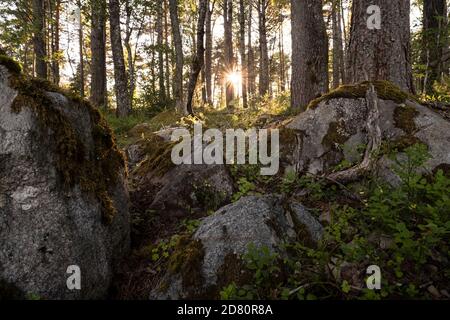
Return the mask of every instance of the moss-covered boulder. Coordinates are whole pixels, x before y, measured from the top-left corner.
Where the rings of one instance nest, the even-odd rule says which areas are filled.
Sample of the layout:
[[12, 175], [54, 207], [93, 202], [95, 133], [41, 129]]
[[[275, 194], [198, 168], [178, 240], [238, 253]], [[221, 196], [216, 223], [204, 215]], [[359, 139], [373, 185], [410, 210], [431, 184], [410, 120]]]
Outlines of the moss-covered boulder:
[[[0, 281], [11, 285], [23, 292], [24, 296], [46, 299], [89, 299], [106, 297], [112, 278], [115, 262], [125, 255], [129, 247], [129, 219], [125, 159], [116, 146], [110, 130], [101, 115], [85, 101], [70, 95], [44, 81], [33, 79], [27, 79], [9, 64], [5, 67], [0, 60]], [[69, 290], [67, 286], [67, 270], [70, 265], [78, 265], [81, 271], [81, 290]]]
[[130, 175], [131, 184], [130, 193], [133, 204], [132, 213], [139, 214], [150, 210], [167, 223], [171, 220], [179, 220], [184, 218], [201, 217], [213, 212], [222, 206], [230, 202], [234, 191], [233, 180], [226, 165], [193, 165], [182, 164], [177, 166], [172, 163], [171, 156], [172, 149], [175, 144], [169, 140], [174, 128], [148, 134], [126, 150], [128, 154], [133, 153], [137, 164], [131, 168]]
[[[289, 163], [285, 167], [295, 170], [300, 173], [308, 173], [321, 175], [343, 170], [356, 166], [361, 163], [372, 141], [369, 131], [369, 117], [373, 111], [366, 95], [370, 84], [366, 82], [352, 86], [343, 86], [320, 98], [313, 101], [307, 111], [295, 117], [283, 130], [291, 133], [289, 139], [281, 139], [282, 158], [287, 159]], [[393, 164], [389, 159], [388, 154], [394, 152], [401, 152], [412, 145], [420, 143], [427, 145], [431, 157], [426, 166], [430, 171], [440, 165], [450, 163], [450, 122], [433, 110], [418, 103], [415, 98], [387, 82], [379, 81], [372, 84], [378, 96], [376, 103], [378, 109], [375, 121], [380, 130], [381, 136], [381, 144], [378, 150], [372, 150], [372, 158], [378, 158], [374, 167], [381, 178], [395, 184], [397, 180], [391, 169]], [[287, 150], [289, 154], [283, 156], [283, 150]]]
[[191, 239], [187, 238], [180, 242], [170, 260], [167, 272], [159, 284], [151, 294], [151, 299], [190, 299], [195, 298], [216, 299], [220, 297], [220, 291], [231, 282], [239, 283], [244, 282], [249, 275], [245, 272], [245, 264], [242, 258], [247, 252], [250, 245], [260, 248], [266, 248], [274, 252], [279, 252], [281, 256], [285, 255], [282, 244], [285, 241], [291, 242], [297, 240], [308, 246], [313, 246], [321, 239], [323, 232], [323, 228], [307, 209], [299, 203], [292, 201], [287, 201], [278, 195], [268, 195], [266, 196], [251, 196], [242, 198], [235, 203], [226, 206], [220, 209], [212, 215], [203, 219], [198, 229]]

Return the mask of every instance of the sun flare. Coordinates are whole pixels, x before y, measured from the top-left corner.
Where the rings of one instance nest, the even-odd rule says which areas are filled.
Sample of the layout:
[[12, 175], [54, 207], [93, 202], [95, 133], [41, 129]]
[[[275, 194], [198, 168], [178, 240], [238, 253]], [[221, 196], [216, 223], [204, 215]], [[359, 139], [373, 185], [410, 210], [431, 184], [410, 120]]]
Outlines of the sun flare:
[[227, 82], [228, 82], [232, 84], [234, 88], [239, 88], [239, 86], [242, 80], [242, 76], [240, 72], [234, 71], [227, 74], [226, 77]]

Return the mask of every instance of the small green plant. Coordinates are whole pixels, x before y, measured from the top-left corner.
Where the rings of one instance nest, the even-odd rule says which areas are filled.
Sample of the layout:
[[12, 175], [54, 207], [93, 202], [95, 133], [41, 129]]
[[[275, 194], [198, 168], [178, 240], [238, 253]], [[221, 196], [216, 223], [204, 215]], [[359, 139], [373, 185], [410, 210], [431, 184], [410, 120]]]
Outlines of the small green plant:
[[185, 229], [188, 234], [193, 234], [197, 230], [200, 225], [201, 221], [197, 219], [183, 219], [181, 223], [182, 228]]
[[256, 187], [255, 184], [249, 181], [244, 177], [241, 177], [238, 181], [238, 191], [233, 195], [232, 200], [234, 202], [238, 201], [240, 198], [247, 195], [251, 192], [255, 191]]
[[252, 283], [238, 287], [234, 282], [224, 288], [223, 288], [220, 294], [222, 299], [260, 299], [267, 297], [276, 298], [281, 288], [276, 288], [277, 280], [280, 274], [281, 270], [279, 267], [279, 255], [266, 246], [257, 247], [252, 243], [248, 245], [247, 253], [243, 257], [246, 267], [253, 275], [253, 279]]
[[206, 209], [207, 213], [213, 212], [220, 208], [220, 207], [226, 200], [227, 196], [224, 191], [219, 191], [208, 182], [203, 183], [194, 185], [194, 191], [195, 199], [201, 207]]
[[[438, 289], [449, 288], [450, 234], [450, 180], [441, 169], [431, 175], [422, 168], [429, 158], [427, 148], [421, 144], [416, 144], [391, 157], [396, 163], [394, 170], [402, 182], [396, 187], [374, 181], [369, 185], [370, 189], [362, 194], [367, 197], [357, 204], [335, 204], [330, 206], [331, 223], [326, 227], [321, 241], [314, 248], [310, 248], [301, 243], [288, 243], [283, 246], [288, 255], [282, 260], [265, 250], [250, 248], [245, 256], [246, 268], [254, 273], [253, 281], [239, 287], [233, 286], [226, 287], [224, 293], [235, 298], [246, 295], [241, 290], [250, 291], [255, 298], [310, 299], [355, 299], [376, 300], [388, 298], [434, 298], [423, 284], [431, 283]], [[365, 272], [367, 267], [374, 264], [382, 269], [382, 287], [380, 291], [367, 290]], [[328, 187], [318, 180], [302, 178], [300, 184], [305, 188], [318, 200], [328, 196]], [[283, 182], [285, 190], [290, 190], [295, 183], [293, 177], [287, 175]], [[428, 268], [434, 268], [440, 272], [428, 272]]]

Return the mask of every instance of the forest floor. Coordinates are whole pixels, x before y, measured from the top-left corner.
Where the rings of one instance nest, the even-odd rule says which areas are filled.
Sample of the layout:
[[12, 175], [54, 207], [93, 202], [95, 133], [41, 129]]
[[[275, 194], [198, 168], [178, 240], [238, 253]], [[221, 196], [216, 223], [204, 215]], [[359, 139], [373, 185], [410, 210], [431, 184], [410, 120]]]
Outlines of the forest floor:
[[[310, 249], [296, 243], [289, 249], [295, 253], [294, 263], [286, 261], [281, 268], [273, 268], [272, 264], [279, 261], [279, 257], [269, 256], [263, 258], [261, 273], [265, 279], [256, 279], [241, 288], [232, 282], [215, 298], [232, 299], [255, 297], [274, 299], [365, 299], [404, 298], [449, 299], [450, 255], [448, 244], [450, 225], [448, 214], [441, 209], [449, 204], [448, 193], [450, 178], [447, 172], [436, 173], [434, 178], [418, 176], [411, 173], [405, 179], [411, 182], [394, 189], [380, 184], [370, 177], [349, 186], [333, 184], [316, 177], [277, 176], [269, 179], [259, 176], [252, 166], [244, 166], [232, 173], [236, 189], [234, 201], [246, 195], [279, 193], [286, 197], [294, 196], [305, 205], [326, 228], [325, 240], [316, 249]], [[111, 295], [115, 299], [148, 299], [151, 290], [158, 285], [167, 268], [170, 257], [175, 254], [180, 238], [192, 235], [200, 224], [200, 219], [209, 213], [188, 219], [168, 220], [161, 214], [148, 213], [143, 199], [133, 199], [132, 193], [132, 255], [124, 262], [115, 282], [115, 286]], [[231, 128], [272, 127], [280, 125], [296, 114], [289, 110], [287, 97], [283, 96], [277, 99], [260, 103], [253, 108], [230, 111], [205, 108], [196, 110], [196, 117], [184, 117], [172, 110], [163, 111], [152, 117], [142, 112], [124, 119], [117, 119], [114, 115], [105, 114], [116, 135], [119, 145], [124, 149], [143, 138], [132, 129], [144, 123], [147, 132], [155, 132], [166, 128], [189, 125], [196, 121], [201, 121], [205, 127], [223, 129]], [[365, 270], [369, 257], [388, 271], [384, 275], [383, 290], [378, 293], [353, 285], [366, 276], [354, 270]], [[425, 151], [418, 148], [412, 148], [406, 152], [410, 158], [426, 158]], [[411, 218], [408, 214], [419, 210], [432, 213], [432, 217], [424, 221], [418, 216]], [[317, 271], [328, 269], [335, 263], [335, 255], [343, 262], [331, 272], [336, 278], [330, 279], [329, 273]], [[445, 107], [436, 110], [449, 120], [450, 109]], [[149, 226], [153, 232], [145, 234]], [[301, 273], [297, 268], [302, 265]], [[148, 221], [142, 221], [144, 215]]]

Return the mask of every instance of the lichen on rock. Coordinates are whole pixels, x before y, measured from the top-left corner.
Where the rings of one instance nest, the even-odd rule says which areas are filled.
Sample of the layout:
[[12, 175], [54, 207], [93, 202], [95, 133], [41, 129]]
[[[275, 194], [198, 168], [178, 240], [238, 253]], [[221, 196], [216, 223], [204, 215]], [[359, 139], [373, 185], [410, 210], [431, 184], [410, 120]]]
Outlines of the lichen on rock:
[[[115, 139], [100, 113], [87, 102], [45, 81], [27, 78], [23, 75], [13, 73], [0, 64], [0, 171], [0, 186], [1, 190], [0, 215], [0, 278], [18, 288], [26, 296], [31, 295], [46, 299], [85, 299], [106, 298], [116, 263], [127, 253], [130, 243], [130, 232], [125, 162], [122, 154], [115, 144]], [[83, 290], [68, 290], [66, 283], [67, 277], [66, 270], [69, 265], [78, 265], [82, 271]]]

